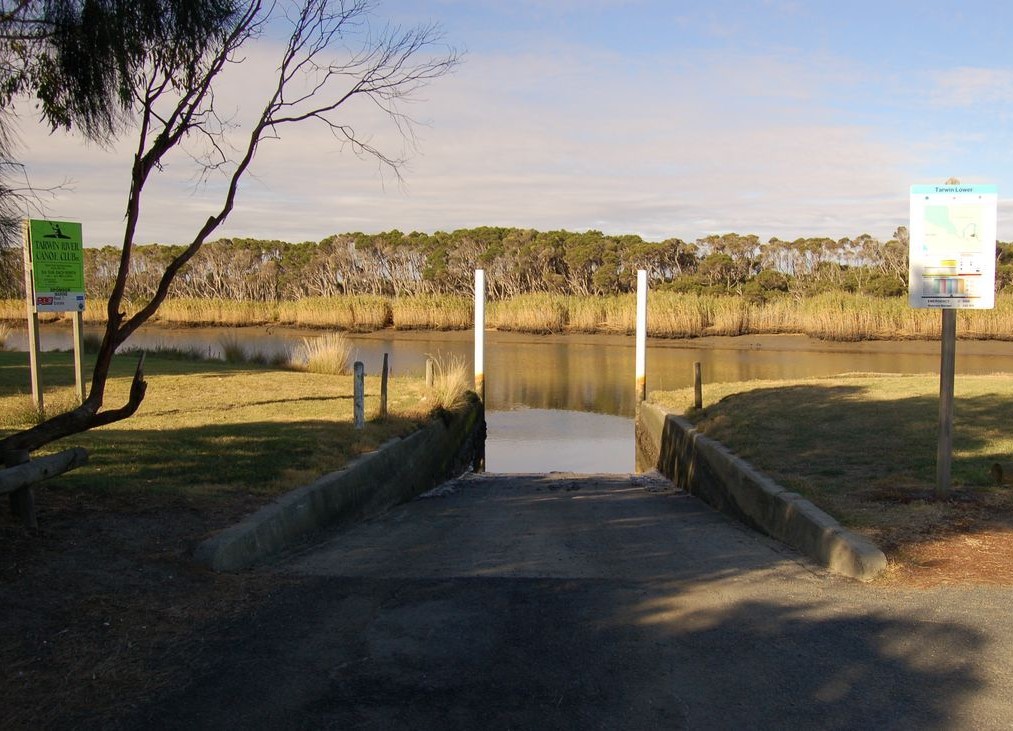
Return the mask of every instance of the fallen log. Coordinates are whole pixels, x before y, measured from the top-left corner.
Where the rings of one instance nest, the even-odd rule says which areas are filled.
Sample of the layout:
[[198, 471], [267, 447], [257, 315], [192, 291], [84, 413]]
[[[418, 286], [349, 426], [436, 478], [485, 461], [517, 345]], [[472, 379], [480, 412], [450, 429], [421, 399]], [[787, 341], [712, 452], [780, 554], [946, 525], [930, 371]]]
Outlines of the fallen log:
[[87, 463], [88, 457], [87, 451], [83, 448], [77, 447], [54, 454], [33, 459], [27, 462], [0, 470], [0, 494], [8, 493], [30, 486], [35, 483], [69, 471]]

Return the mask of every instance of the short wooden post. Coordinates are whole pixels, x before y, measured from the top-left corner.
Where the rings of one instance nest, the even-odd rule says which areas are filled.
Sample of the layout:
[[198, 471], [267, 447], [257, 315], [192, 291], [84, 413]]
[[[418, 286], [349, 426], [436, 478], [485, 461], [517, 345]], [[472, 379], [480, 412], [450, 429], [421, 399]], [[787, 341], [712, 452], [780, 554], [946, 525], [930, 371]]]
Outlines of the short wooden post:
[[[34, 497], [32, 486], [25, 486], [10, 492], [9, 501], [12, 513], [27, 527], [33, 529], [38, 528]], [[29, 452], [25, 450], [19, 450], [4, 453], [4, 467], [12, 467], [29, 462]]]
[[485, 308], [485, 283], [484, 270], [478, 269], [475, 273], [475, 281], [474, 324], [475, 331], [474, 342], [474, 381], [475, 391], [481, 400], [485, 401], [484, 354]]
[[389, 364], [388, 357], [388, 353], [384, 353], [383, 357], [381, 373], [380, 396], [379, 415], [380, 420], [387, 418], [388, 382]]
[[360, 361], [356, 361], [353, 366], [353, 401], [354, 425], [356, 429], [363, 429], [365, 424], [364, 415], [364, 364]]
[[427, 358], [426, 363], [426, 371], [425, 376], [426, 386], [429, 390], [433, 388], [435, 377], [435, 368], [433, 358]]
[[74, 364], [76, 391], [79, 404], [84, 402], [85, 398], [85, 391], [83, 369], [82, 361], [83, 357], [83, 313], [79, 310], [73, 313]]
[[637, 402], [646, 400], [646, 341], [647, 319], [647, 271], [638, 269], [637, 276], [636, 342], [636, 394]]
[[694, 362], [694, 408], [698, 410], [702, 409], [703, 405], [702, 392], [701, 362]]
[[951, 469], [952, 463], [954, 384], [956, 337], [956, 309], [942, 309], [940, 391], [939, 430], [937, 452], [937, 462], [935, 498], [944, 498], [949, 495], [951, 486]]
[[23, 251], [28, 330], [28, 342], [32, 395], [34, 405], [41, 415], [44, 411], [44, 401], [41, 378], [39, 322], [35, 299], [33, 276], [33, 268], [29, 227], [29, 221], [23, 220]]

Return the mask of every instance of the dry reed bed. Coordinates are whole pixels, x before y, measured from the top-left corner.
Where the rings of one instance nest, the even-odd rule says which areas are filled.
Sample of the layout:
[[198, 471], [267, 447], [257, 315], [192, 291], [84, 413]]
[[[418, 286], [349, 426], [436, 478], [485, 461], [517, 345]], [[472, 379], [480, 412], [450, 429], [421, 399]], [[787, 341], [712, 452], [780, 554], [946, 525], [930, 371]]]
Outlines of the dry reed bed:
[[[784, 297], [757, 304], [739, 297], [652, 291], [648, 297], [648, 329], [651, 336], [677, 338], [724, 335], [799, 333], [830, 341], [937, 338], [940, 325], [937, 311], [909, 308], [906, 298], [878, 298], [846, 293], [827, 293], [804, 299]], [[170, 299], [163, 304], [154, 320], [161, 323], [179, 325], [242, 325], [273, 324], [367, 332], [392, 327], [396, 329], [451, 330], [471, 328], [474, 302], [468, 297], [439, 295], [390, 298], [375, 296], [352, 296], [269, 303]], [[487, 303], [487, 325], [496, 329], [538, 333], [560, 333], [564, 332], [630, 334], [635, 328], [635, 296], [585, 297], [535, 293]], [[958, 313], [958, 330], [963, 339], [1013, 340], [1013, 294], [997, 294], [995, 309], [977, 311], [963, 310]], [[24, 320], [24, 304], [18, 300], [0, 300], [0, 320]], [[103, 322], [106, 303], [92, 300], [85, 312], [85, 322]], [[45, 313], [45, 319], [60, 319], [58, 314]], [[136, 305], [126, 304], [128, 314], [136, 310]]]

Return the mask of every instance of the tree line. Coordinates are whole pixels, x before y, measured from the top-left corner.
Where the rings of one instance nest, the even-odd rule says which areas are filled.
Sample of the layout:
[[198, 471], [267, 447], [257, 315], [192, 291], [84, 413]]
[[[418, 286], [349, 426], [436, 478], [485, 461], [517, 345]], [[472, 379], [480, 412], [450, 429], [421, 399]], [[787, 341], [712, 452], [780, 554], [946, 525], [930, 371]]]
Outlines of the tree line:
[[[603, 296], [634, 292], [637, 269], [647, 270], [652, 286], [687, 292], [730, 293], [761, 300], [784, 292], [804, 296], [837, 289], [875, 296], [895, 296], [906, 292], [908, 263], [907, 230], [901, 226], [887, 242], [865, 234], [850, 238], [813, 237], [787, 240], [732, 233], [708, 236], [688, 243], [676, 237], [651, 243], [636, 235], [607, 235], [597, 231], [576, 232], [490, 227], [431, 233], [392, 231], [377, 234], [349, 233], [330, 236], [319, 242], [289, 243], [277, 240], [227, 238], [205, 244], [177, 275], [169, 295], [176, 297], [246, 301], [274, 301], [361, 294], [393, 296], [435, 294], [467, 295], [472, 291], [474, 269], [485, 269], [489, 297], [497, 300], [535, 291], [580, 296]], [[179, 255], [182, 246], [152, 244], [134, 246], [126, 295], [128, 299], [152, 297], [169, 262]], [[89, 298], [107, 298], [114, 285], [121, 255], [117, 246], [85, 249], [85, 281]], [[1013, 244], [998, 243], [998, 287], [1006, 287], [1013, 281]], [[20, 275], [4, 282], [3, 297], [24, 296]]]

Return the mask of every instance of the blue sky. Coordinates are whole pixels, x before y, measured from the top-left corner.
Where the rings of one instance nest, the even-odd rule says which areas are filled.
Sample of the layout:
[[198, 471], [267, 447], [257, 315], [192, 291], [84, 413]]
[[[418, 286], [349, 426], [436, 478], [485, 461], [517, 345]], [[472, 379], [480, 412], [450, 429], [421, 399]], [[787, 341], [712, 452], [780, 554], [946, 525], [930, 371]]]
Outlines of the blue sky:
[[[345, 231], [434, 230], [493, 225], [635, 233], [654, 240], [675, 236], [688, 240], [728, 231], [791, 238], [810, 235], [851, 236], [866, 232], [884, 239], [907, 220], [909, 186], [957, 177], [966, 183], [996, 183], [1000, 193], [999, 239], [1011, 238], [1004, 225], [1013, 213], [1013, 147], [1008, 129], [1013, 105], [1013, 4], [933, 2], [793, 2], [786, 0], [671, 2], [624, 0], [433, 0], [427, 3], [392, 0], [378, 3], [375, 20], [409, 24], [432, 21], [441, 24], [447, 42], [465, 52], [458, 71], [426, 88], [408, 110], [418, 121], [419, 148], [404, 171], [404, 185], [309, 128], [264, 145], [224, 234], [303, 241]], [[84, 145], [77, 138], [46, 134], [22, 111], [22, 136], [29, 171], [39, 186], [70, 176], [74, 188], [47, 202], [46, 216], [84, 222], [86, 239], [93, 245], [117, 242], [129, 170], [129, 136], [111, 150]], [[139, 241], [183, 242], [210, 212], [217, 185], [195, 190], [185, 158], [167, 167], [146, 206]], [[231, 81], [237, 106], [254, 94], [258, 55]], [[399, 150], [401, 140], [380, 120], [364, 116], [355, 120], [378, 143]]]

